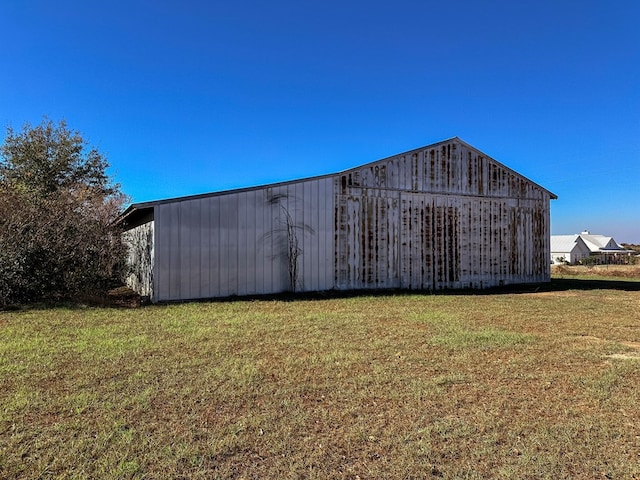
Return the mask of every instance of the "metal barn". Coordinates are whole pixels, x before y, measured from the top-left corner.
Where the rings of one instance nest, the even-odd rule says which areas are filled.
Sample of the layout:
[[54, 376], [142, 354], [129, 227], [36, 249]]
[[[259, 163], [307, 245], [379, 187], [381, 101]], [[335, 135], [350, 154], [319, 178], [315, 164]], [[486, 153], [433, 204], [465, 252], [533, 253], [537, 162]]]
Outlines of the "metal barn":
[[130, 287], [155, 302], [301, 291], [364, 289], [405, 289], [432, 290], [466, 288], [483, 288], [508, 284], [548, 282], [550, 278], [550, 200], [557, 196], [493, 159], [456, 137], [339, 173], [257, 187], [134, 204], [121, 215], [130, 249], [131, 274], [128, 280]]

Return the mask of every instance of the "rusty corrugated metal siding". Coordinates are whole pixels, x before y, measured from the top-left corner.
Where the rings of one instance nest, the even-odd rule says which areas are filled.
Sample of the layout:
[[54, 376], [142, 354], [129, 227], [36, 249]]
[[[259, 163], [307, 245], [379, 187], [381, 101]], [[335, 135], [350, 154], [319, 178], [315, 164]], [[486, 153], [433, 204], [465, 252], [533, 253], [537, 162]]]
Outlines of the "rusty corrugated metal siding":
[[124, 233], [123, 239], [128, 247], [128, 262], [131, 268], [126, 279], [127, 285], [144, 297], [153, 298], [154, 248], [154, 222], [152, 219], [130, 229]]
[[514, 283], [548, 281], [550, 269], [547, 259], [549, 231], [549, 193], [498, 163], [460, 142], [452, 141], [433, 148], [422, 149], [393, 157], [361, 168], [348, 171], [335, 178], [334, 185], [336, 190], [335, 279], [336, 288], [406, 288], [410, 289], [479, 288]]

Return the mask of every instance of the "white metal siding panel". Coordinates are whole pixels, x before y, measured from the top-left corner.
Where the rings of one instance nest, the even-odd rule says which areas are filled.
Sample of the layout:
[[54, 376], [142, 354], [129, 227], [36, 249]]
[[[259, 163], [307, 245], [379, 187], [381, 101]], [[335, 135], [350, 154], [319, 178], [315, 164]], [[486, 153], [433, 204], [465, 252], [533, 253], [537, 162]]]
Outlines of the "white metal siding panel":
[[211, 213], [207, 206], [206, 198], [199, 201], [200, 205], [200, 238], [199, 245], [201, 250], [200, 255], [200, 261], [199, 268], [200, 278], [198, 296], [200, 298], [211, 297], [210, 287], [211, 289], [210, 274], [210, 265], [212, 264], [210, 244], [210, 240], [212, 235], [211, 224]]
[[170, 231], [169, 276], [169, 294], [168, 298], [171, 300], [177, 300], [181, 298], [181, 282], [180, 273], [182, 265], [181, 262], [182, 244], [181, 240], [182, 238], [181, 233], [182, 225], [180, 211], [180, 204], [178, 203], [169, 206], [172, 227]]
[[170, 254], [169, 236], [170, 230], [168, 222], [169, 219], [164, 218], [168, 209], [164, 205], [159, 205], [154, 208], [155, 235], [154, 289], [154, 300], [159, 301], [168, 298], [168, 278]]
[[184, 290], [181, 295], [187, 298], [198, 298], [200, 294], [201, 272], [201, 263], [200, 261], [202, 250], [200, 243], [202, 226], [200, 220], [200, 200], [192, 202], [191, 208], [186, 207], [185, 202], [182, 203], [183, 213], [183, 223], [184, 245], [183, 252], [186, 252], [186, 258], [188, 285], [183, 285]]
[[320, 239], [326, 239], [321, 245], [321, 252], [322, 252], [320, 269], [324, 274], [324, 282], [318, 287], [322, 290], [335, 288], [334, 265], [334, 250], [336, 247], [334, 240], [334, 235], [336, 230], [337, 220], [334, 215], [335, 205], [335, 200], [333, 179], [326, 179], [321, 183], [320, 196], [324, 201], [324, 223], [321, 223], [321, 232]]
[[333, 288], [333, 185], [331, 177], [270, 188], [257, 189], [156, 205], [157, 243], [155, 271], [158, 285], [155, 300], [163, 301], [283, 292], [289, 289], [285, 209], [289, 212], [297, 234], [301, 251], [298, 260], [298, 288], [302, 290], [320, 290]]
[[252, 238], [254, 263], [256, 268], [254, 279], [254, 293], [261, 292], [268, 288], [268, 284], [265, 280], [267, 272], [266, 258], [269, 254], [265, 247], [265, 241], [263, 233], [265, 230], [265, 226], [269, 221], [268, 215], [256, 206], [265, 200], [265, 190], [253, 190], [252, 195], [254, 226]]
[[220, 250], [221, 257], [220, 268], [220, 287], [222, 296], [238, 295], [238, 239], [239, 233], [238, 210], [238, 194], [219, 196], [221, 213], [220, 222], [221, 235]]
[[[221, 278], [220, 274], [221, 268], [221, 236], [220, 219], [223, 214], [221, 211], [219, 198], [210, 197], [212, 198], [205, 200], [205, 206], [204, 210], [209, 213], [210, 230], [208, 247], [210, 251], [209, 256], [208, 274], [209, 284], [207, 296], [212, 297], [222, 296], [221, 289]], [[204, 243], [205, 247], [208, 244]]]
[[[309, 234], [303, 236], [303, 241], [302, 258], [304, 283], [307, 290], [312, 291], [318, 290], [318, 264], [318, 248], [314, 249], [314, 239], [317, 234], [314, 228]], [[310, 182], [306, 187], [306, 194], [303, 195], [304, 201], [303, 222], [311, 227], [313, 224], [318, 228], [319, 211], [318, 207], [318, 182]]]
[[249, 191], [238, 194], [239, 206], [239, 219], [240, 225], [238, 243], [238, 294], [242, 295], [255, 294], [255, 278], [258, 273], [255, 260], [255, 237], [256, 233], [255, 216], [255, 199], [251, 197], [253, 192]]
[[156, 240], [156, 263], [155, 276], [157, 280], [157, 300], [169, 300], [178, 299], [178, 288], [176, 282], [176, 277], [171, 273], [180, 269], [179, 258], [174, 254], [179, 251], [179, 231], [180, 225], [178, 211], [178, 204], [168, 204], [155, 206]]
[[258, 251], [260, 231], [257, 218], [263, 216], [263, 212], [258, 207], [259, 202], [263, 197], [262, 192], [255, 190], [251, 190], [246, 193], [247, 214], [246, 221], [247, 244], [246, 247], [248, 262], [246, 269], [248, 273], [246, 280], [246, 286], [248, 293], [255, 294], [263, 290], [260, 286], [259, 278], [263, 278], [263, 270], [264, 266], [262, 260], [263, 253]]

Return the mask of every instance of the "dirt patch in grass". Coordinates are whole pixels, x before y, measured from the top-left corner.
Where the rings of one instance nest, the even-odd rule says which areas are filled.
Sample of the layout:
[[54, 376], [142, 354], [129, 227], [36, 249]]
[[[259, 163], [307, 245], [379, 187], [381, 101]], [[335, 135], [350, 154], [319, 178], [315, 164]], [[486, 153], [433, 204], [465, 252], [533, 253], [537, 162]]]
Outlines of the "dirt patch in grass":
[[624, 360], [640, 360], [640, 353], [638, 352], [630, 352], [632, 353], [616, 354], [607, 355], [608, 358]]
[[538, 297], [545, 297], [558, 298], [562, 297], [567, 298], [572, 298], [579, 297], [579, 293], [576, 291], [538, 291], [540, 292], [526, 293], [521, 294], [524, 295], [540, 298]]
[[640, 360], [640, 342], [620, 341], [620, 345], [621, 344], [634, 350], [622, 353], [615, 353], [607, 356], [612, 359], [631, 360]]
[[[633, 350], [622, 353], [613, 353], [605, 355], [606, 358], [627, 360], [630, 359], [640, 359], [640, 342], [626, 341], [622, 340], [617, 342], [618, 344], [629, 348]], [[599, 337], [585, 335], [575, 337], [582, 342], [585, 342], [589, 345], [606, 345], [611, 342]]]
[[125, 286], [121, 286], [110, 290], [107, 295], [107, 305], [119, 307], [136, 308], [141, 306], [143, 302], [141, 296], [130, 288]]

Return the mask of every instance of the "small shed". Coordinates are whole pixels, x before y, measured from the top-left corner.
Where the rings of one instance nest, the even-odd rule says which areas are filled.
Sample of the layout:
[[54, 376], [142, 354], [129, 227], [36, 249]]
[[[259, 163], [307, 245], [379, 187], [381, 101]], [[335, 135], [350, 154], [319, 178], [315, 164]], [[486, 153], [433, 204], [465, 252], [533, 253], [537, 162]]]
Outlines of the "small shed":
[[130, 248], [131, 274], [127, 282], [135, 290], [155, 302], [276, 293], [360, 289], [410, 289], [434, 291], [443, 289], [482, 288], [509, 284], [546, 282], [550, 280], [550, 200], [557, 196], [456, 137], [338, 173], [249, 188], [133, 204], [121, 216]]

